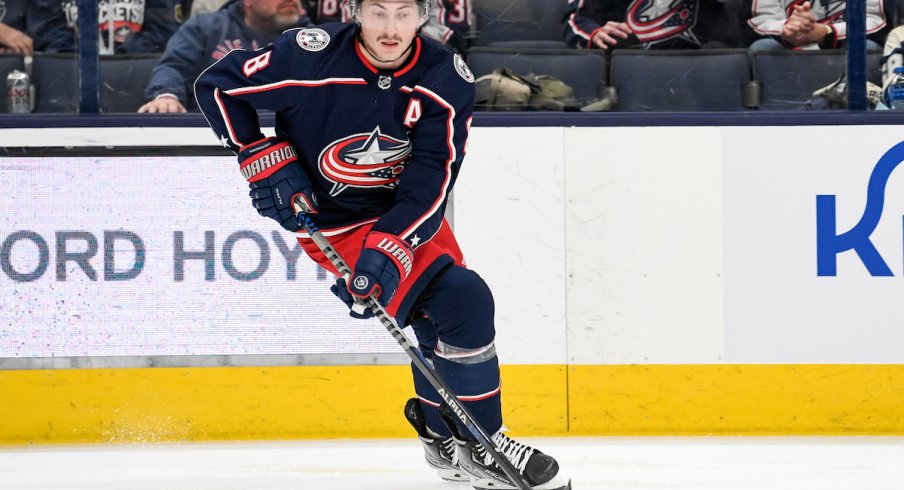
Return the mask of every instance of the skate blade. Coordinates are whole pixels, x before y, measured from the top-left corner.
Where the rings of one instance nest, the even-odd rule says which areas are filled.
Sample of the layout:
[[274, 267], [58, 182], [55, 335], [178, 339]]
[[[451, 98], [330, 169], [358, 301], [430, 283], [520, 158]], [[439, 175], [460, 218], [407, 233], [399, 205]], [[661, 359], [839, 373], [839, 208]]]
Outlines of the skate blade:
[[470, 476], [463, 470], [457, 469], [442, 468], [444, 469], [437, 468], [437, 472], [439, 477], [445, 481], [454, 482], [470, 482]]
[[[471, 482], [474, 489], [477, 490], [483, 490], [495, 488], [502, 488], [496, 483], [490, 480], [472, 480]], [[556, 487], [544, 487], [544, 485], [540, 485], [537, 489], [555, 490], [572, 490], [571, 480], [569, 479], [565, 485]], [[481, 483], [485, 486], [477, 486], [481, 484]]]
[[543, 486], [550, 484], [548, 483], [535, 488], [541, 489], [546, 488], [550, 490], [572, 490], [571, 482], [570, 478], [564, 485], [555, 487], [549, 487]]
[[572, 490], [571, 481], [572, 480], [568, 480], [568, 481], [564, 486], [556, 487], [550, 490]]

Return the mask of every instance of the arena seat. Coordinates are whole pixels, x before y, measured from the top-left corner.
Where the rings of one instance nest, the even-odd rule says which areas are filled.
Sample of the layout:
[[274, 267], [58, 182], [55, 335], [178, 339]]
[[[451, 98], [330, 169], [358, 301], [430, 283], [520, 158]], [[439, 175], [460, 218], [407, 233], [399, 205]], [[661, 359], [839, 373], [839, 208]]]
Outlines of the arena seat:
[[35, 112], [52, 113], [67, 113], [78, 112], [79, 102], [78, 60], [76, 54], [57, 54], [35, 53], [32, 66], [33, 82], [36, 88]]
[[610, 83], [617, 90], [618, 98], [617, 111], [734, 111], [746, 109], [743, 103], [744, 85], [750, 80], [750, 71], [747, 53], [744, 49], [680, 50], [641, 50], [621, 49], [613, 52], [610, 60], [611, 66]]
[[521, 75], [549, 75], [562, 81], [574, 89], [576, 99], [581, 103], [588, 103], [602, 96], [606, 83], [606, 59], [602, 52], [568, 49], [516, 49], [501, 47], [476, 47], [468, 51], [468, 65], [476, 77], [487, 75], [497, 68], [507, 68]]
[[150, 77], [151, 72], [156, 65], [161, 55], [157, 54], [130, 54], [120, 55], [104, 56], [100, 58], [100, 112], [134, 112], [145, 103], [144, 90]]
[[[0, 75], [3, 79], [5, 81], [9, 73], [15, 70], [24, 71], [24, 60], [21, 55], [9, 54], [2, 54], [0, 57]], [[0, 93], [0, 113], [8, 113], [8, 90], [2, 90]]]
[[[101, 112], [134, 112], [145, 102], [143, 93], [151, 72], [161, 54], [128, 54], [122, 55], [101, 56], [99, 60], [100, 83], [99, 88], [99, 104]], [[36, 103], [35, 112], [54, 113], [79, 112], [79, 95], [78, 60], [75, 54], [35, 54], [33, 68], [33, 79], [36, 86]]]
[[[823, 87], [838, 79], [846, 69], [846, 52], [842, 50], [761, 52], [754, 54], [752, 58], [753, 79], [759, 82], [761, 94], [758, 108], [768, 110], [786, 110], [801, 109], [812, 96], [813, 91]], [[880, 51], [870, 51], [867, 55], [867, 75], [869, 81], [881, 85], [881, 74], [879, 70]]]
[[519, 43], [515, 47], [567, 48], [563, 39], [562, 24], [565, 14], [566, 2], [562, 0], [476, 0], [473, 4], [477, 34], [474, 45], [479, 47], [494, 46], [502, 47], [512, 43]]

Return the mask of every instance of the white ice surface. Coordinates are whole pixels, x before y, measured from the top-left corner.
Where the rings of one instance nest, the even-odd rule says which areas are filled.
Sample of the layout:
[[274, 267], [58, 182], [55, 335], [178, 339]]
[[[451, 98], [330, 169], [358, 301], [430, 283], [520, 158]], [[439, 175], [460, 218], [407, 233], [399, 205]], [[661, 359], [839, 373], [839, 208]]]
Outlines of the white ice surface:
[[[118, 489], [177, 489], [446, 490], [470, 489], [469, 485], [443, 482], [426, 467], [417, 440], [336, 440], [322, 441], [68, 446], [0, 447], [0, 489]], [[900, 490], [904, 489], [904, 437], [725, 438], [572, 438], [531, 438], [523, 440], [556, 457], [565, 473], [571, 476], [574, 490]]]

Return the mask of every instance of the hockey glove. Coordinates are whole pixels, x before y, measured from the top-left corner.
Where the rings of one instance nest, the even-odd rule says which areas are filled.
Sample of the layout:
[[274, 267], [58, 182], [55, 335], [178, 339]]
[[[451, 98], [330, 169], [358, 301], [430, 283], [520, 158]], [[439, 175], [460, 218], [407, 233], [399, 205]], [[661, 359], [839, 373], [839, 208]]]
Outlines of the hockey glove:
[[295, 149], [287, 142], [270, 137], [243, 147], [239, 154], [240, 170], [249, 183], [251, 202], [261, 215], [275, 220], [284, 228], [290, 231], [297, 231], [302, 228], [296, 217], [293, 201], [297, 198], [305, 205], [307, 213], [317, 213], [317, 205], [310, 180], [297, 160]]
[[359, 303], [356, 306], [356, 299], [349, 291], [345, 278], [340, 277], [335, 284], [330, 287], [331, 292], [347, 305], [350, 310], [350, 316], [354, 318], [363, 319], [371, 318], [375, 315], [369, 308], [365, 307], [362, 308], [363, 304]]
[[[348, 291], [353, 298], [363, 299], [375, 294], [379, 303], [384, 306], [388, 305], [395, 293], [401, 280], [407, 278], [412, 269], [414, 257], [413, 252], [406, 242], [392, 234], [377, 232], [372, 232], [367, 235], [363, 249], [355, 265], [351, 280], [346, 286]], [[352, 316], [358, 316], [352, 311]]]

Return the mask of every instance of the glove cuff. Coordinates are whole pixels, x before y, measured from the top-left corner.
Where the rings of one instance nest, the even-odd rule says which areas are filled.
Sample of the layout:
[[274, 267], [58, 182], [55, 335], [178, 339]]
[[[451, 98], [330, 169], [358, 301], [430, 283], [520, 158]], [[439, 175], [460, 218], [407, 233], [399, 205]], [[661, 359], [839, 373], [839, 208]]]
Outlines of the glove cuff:
[[248, 182], [255, 182], [269, 177], [286, 165], [297, 160], [297, 154], [289, 142], [278, 140], [274, 138], [267, 138], [245, 146], [240, 151], [240, 156], [245, 156], [240, 165], [240, 170]]
[[413, 251], [404, 240], [397, 236], [388, 233], [376, 232], [372, 232], [367, 235], [364, 246], [379, 251], [391, 259], [399, 271], [399, 275], [402, 280], [406, 279], [412, 270], [414, 257]]

